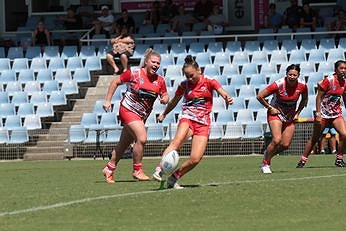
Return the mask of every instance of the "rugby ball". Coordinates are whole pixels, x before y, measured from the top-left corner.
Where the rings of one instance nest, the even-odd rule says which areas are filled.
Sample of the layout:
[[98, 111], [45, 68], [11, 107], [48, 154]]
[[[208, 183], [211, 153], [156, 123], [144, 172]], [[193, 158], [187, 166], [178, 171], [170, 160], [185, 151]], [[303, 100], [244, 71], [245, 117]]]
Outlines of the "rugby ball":
[[161, 170], [162, 168], [163, 173], [168, 175], [173, 173], [176, 169], [178, 167], [179, 161], [179, 156], [177, 151], [175, 150], [173, 150], [169, 152], [162, 157], [160, 165], [161, 165]]

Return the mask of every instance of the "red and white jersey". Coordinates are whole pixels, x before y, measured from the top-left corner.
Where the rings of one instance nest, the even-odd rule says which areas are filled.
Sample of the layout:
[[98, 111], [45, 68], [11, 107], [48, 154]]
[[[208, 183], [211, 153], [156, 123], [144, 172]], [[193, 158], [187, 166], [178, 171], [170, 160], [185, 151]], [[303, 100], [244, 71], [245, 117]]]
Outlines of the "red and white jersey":
[[282, 122], [292, 122], [294, 118], [296, 111], [297, 102], [300, 96], [307, 93], [307, 86], [304, 80], [299, 79], [295, 85], [291, 85], [287, 84], [286, 77], [284, 77], [277, 80], [271, 84], [266, 88], [273, 97], [270, 104], [281, 112], [278, 115]]
[[148, 77], [142, 68], [135, 68], [130, 70], [129, 70], [119, 76], [123, 84], [124, 83], [128, 83], [128, 87], [126, 93], [121, 101], [121, 105], [137, 114], [143, 118], [144, 120], [148, 117], [152, 110], [154, 102], [158, 96], [168, 92], [167, 90], [163, 76], [157, 75]]
[[216, 80], [212, 78], [207, 76], [201, 75], [200, 81], [196, 84], [191, 84], [186, 80], [181, 83], [178, 87], [175, 94], [180, 96], [184, 96], [182, 107], [182, 118], [186, 118], [203, 124], [210, 125], [211, 121], [211, 116], [210, 114], [212, 109], [213, 97], [212, 91], [220, 88], [221, 87], [220, 83]]
[[322, 118], [335, 118], [342, 115], [341, 98], [342, 96], [345, 92], [346, 86], [346, 82], [343, 78], [339, 79], [336, 75], [337, 74], [333, 74], [333, 75], [326, 78], [322, 80], [322, 81], [318, 83], [321, 88], [325, 91], [325, 94], [321, 102], [321, 114]]

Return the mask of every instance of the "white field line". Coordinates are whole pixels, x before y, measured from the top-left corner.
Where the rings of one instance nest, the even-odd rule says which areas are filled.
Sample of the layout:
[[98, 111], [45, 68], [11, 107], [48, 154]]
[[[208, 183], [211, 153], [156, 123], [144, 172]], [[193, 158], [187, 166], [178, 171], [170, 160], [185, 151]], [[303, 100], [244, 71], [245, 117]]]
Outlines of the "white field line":
[[[77, 204], [81, 204], [90, 202], [94, 201], [103, 200], [114, 198], [127, 197], [148, 194], [157, 193], [161, 193], [171, 191], [173, 190], [149, 190], [147, 191], [143, 191], [127, 193], [110, 195], [106, 195], [102, 196], [85, 198], [83, 199], [64, 202], [43, 206], [39, 206], [26, 209], [3, 212], [0, 213], [0, 217], [15, 215], [20, 214], [30, 213], [38, 211], [47, 210], [64, 207]], [[269, 179], [247, 180], [240, 181], [218, 182], [214, 182], [205, 184], [201, 184], [202, 187], [209, 186], [227, 185], [234, 184], [254, 183], [269, 182], [295, 181], [300, 180], [307, 180], [327, 178], [342, 177], [346, 176], [346, 174], [335, 174], [333, 175], [312, 176], [306, 177], [283, 178], [281, 179]]]

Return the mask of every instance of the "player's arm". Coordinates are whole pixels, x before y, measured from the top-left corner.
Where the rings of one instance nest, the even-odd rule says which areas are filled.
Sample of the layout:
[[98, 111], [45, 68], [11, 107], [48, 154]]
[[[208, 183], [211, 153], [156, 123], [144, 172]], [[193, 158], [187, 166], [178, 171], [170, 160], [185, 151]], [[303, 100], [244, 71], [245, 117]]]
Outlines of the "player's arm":
[[108, 89], [104, 104], [103, 106], [106, 111], [110, 111], [111, 109], [111, 103], [112, 97], [116, 90], [118, 86], [122, 84], [122, 82], [120, 76], [116, 76], [111, 83], [108, 88]]
[[269, 113], [273, 115], [279, 114], [280, 113], [278, 109], [277, 109], [267, 102], [266, 98], [272, 94], [266, 87], [265, 89], [264, 89], [258, 93], [256, 97], [259, 102], [266, 108], [267, 108]]
[[305, 91], [303, 95], [302, 93], [302, 98], [299, 104], [295, 114], [294, 120], [298, 119], [298, 117], [301, 112], [304, 108], [305, 107], [306, 107], [308, 100], [308, 95], [307, 90], [306, 93]]
[[164, 111], [158, 116], [157, 120], [160, 122], [162, 122], [167, 114], [171, 112], [176, 106], [182, 97], [182, 95], [175, 95], [168, 103]]
[[227, 106], [233, 104], [233, 98], [221, 87], [220, 86], [217, 90], [218, 94], [224, 99]]
[[325, 94], [325, 93], [324, 89], [319, 85], [321, 84], [318, 84], [318, 89], [316, 97], [316, 109], [315, 113], [316, 121], [320, 121], [321, 119], [321, 103], [323, 98]]

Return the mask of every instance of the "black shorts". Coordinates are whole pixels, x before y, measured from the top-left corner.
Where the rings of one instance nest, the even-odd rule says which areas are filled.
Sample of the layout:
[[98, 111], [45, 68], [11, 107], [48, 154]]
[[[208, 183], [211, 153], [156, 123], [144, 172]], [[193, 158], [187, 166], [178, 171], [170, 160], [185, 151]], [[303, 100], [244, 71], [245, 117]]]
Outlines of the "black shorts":
[[114, 58], [120, 58], [121, 55], [124, 54], [128, 57], [126, 58], [128, 58], [133, 55], [131, 53], [127, 51], [123, 53], [119, 54], [121, 53], [114, 53], [113, 51], [109, 51], [109, 52], [106, 53], [109, 54]]

